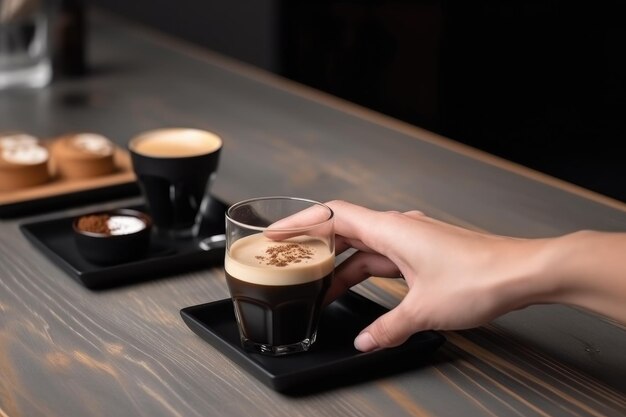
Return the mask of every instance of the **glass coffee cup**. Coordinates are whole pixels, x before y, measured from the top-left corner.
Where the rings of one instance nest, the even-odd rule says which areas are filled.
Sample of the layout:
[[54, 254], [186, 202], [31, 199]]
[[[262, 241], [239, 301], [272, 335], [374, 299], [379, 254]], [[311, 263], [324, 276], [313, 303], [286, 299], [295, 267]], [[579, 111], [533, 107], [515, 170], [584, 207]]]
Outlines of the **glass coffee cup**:
[[[333, 277], [335, 257], [333, 221], [333, 211], [324, 204], [308, 199], [288, 197], [264, 197], [242, 201], [231, 206], [226, 213], [226, 241], [225, 270], [227, 283], [234, 306], [242, 346], [247, 350], [267, 355], [276, 356], [308, 350], [317, 338], [317, 327], [324, 299]], [[297, 223], [290, 221], [298, 212]]]

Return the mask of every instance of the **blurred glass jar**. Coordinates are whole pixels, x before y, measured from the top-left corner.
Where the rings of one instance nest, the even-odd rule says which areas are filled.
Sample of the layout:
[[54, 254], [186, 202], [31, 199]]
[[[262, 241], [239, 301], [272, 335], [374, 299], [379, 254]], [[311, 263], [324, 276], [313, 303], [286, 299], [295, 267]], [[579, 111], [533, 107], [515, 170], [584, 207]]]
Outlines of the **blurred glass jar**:
[[50, 55], [50, 19], [53, 9], [51, 2], [42, 0], [0, 0], [0, 89], [4, 89], [16, 87], [42, 87], [48, 84], [52, 78], [52, 65]]
[[51, 26], [51, 51], [53, 74], [53, 81], [62, 78], [73, 78], [82, 76], [87, 73], [87, 58], [86, 54], [87, 50], [87, 6], [84, 0], [55, 0], [56, 8]]

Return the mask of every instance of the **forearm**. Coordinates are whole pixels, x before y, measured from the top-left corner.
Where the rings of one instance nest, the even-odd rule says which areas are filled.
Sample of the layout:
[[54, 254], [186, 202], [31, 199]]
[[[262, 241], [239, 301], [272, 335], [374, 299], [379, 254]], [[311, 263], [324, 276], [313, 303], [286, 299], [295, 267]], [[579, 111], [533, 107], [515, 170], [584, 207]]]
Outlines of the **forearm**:
[[577, 306], [626, 323], [626, 234], [582, 231], [556, 238], [528, 241], [529, 246], [534, 246], [535, 252], [528, 258], [536, 264], [529, 279], [534, 284], [529, 287], [540, 289], [530, 295], [530, 303], [559, 303]]

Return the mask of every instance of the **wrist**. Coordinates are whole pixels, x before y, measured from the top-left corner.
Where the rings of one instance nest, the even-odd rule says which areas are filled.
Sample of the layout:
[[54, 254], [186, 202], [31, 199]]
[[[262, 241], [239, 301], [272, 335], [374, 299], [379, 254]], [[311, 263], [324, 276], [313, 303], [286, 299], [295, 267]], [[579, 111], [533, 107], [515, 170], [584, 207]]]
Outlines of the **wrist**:
[[562, 237], [555, 238], [533, 239], [511, 239], [506, 242], [496, 256], [499, 267], [496, 268], [498, 278], [494, 280], [493, 294], [501, 303], [503, 312], [521, 309], [533, 304], [545, 304], [562, 302], [566, 289], [561, 278], [562, 274], [558, 272], [566, 250]]
[[626, 245], [626, 235], [622, 233], [612, 233], [593, 231], [580, 231], [563, 236], [555, 240], [553, 260], [551, 267], [553, 278], [559, 285], [559, 290], [553, 302], [557, 302], [574, 306], [626, 323], [626, 310], [623, 305], [626, 300], [626, 265], [624, 261], [624, 249]]
[[626, 233], [613, 233], [589, 231], [580, 231], [554, 238], [534, 239], [496, 238], [489, 243], [488, 249], [479, 269], [482, 286], [478, 287], [486, 297], [485, 305], [493, 317], [534, 304], [565, 304], [581, 308], [626, 323], [626, 310], [624, 306], [626, 298], [626, 264], [624, 260], [626, 245]]

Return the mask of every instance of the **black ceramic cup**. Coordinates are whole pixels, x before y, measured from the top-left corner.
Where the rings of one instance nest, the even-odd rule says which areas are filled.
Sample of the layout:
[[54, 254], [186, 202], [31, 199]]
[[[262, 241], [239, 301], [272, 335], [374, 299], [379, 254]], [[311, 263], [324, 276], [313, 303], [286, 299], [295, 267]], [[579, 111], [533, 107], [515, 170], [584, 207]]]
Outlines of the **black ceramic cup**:
[[172, 238], [184, 238], [197, 236], [201, 221], [209, 201], [209, 190], [212, 179], [217, 169], [222, 145], [222, 139], [214, 133], [198, 129], [178, 128], [164, 128], [144, 132], [130, 140], [128, 147], [131, 155], [133, 168], [147, 203], [157, 233]]
[[[91, 213], [77, 217], [73, 223], [74, 238], [79, 252], [86, 260], [99, 265], [109, 265], [132, 261], [142, 258], [147, 254], [150, 244], [152, 220], [147, 214], [136, 210], [128, 209], [111, 210]], [[88, 230], [84, 227], [80, 227], [80, 220], [91, 216], [96, 217], [121, 217], [133, 219], [137, 219], [143, 223], [143, 228], [130, 227], [127, 231], [119, 230], [119, 234], [106, 233], [99, 231]]]

